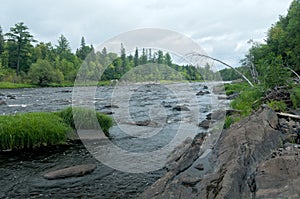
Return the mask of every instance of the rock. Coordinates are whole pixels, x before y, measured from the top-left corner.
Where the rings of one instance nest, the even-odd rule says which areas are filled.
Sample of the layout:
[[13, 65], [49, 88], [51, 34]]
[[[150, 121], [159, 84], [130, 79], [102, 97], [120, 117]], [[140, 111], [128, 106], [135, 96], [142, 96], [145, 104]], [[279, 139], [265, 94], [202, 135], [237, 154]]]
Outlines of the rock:
[[300, 198], [300, 191], [299, 187], [300, 181], [300, 158], [295, 157], [290, 151], [290, 154], [285, 156], [278, 156], [274, 158], [261, 163], [258, 167], [257, 171], [257, 175], [255, 177], [255, 181], [257, 188], [257, 190], [255, 194], [255, 198], [259, 199], [268, 198]]
[[185, 105], [177, 105], [179, 106], [175, 106], [173, 109], [173, 110], [180, 111], [190, 111], [190, 109]]
[[2, 93], [0, 93], [0, 96], [6, 96]]
[[[182, 157], [175, 161], [175, 167], [167, 172], [164, 176], [147, 189], [141, 196], [141, 198], [178, 198], [174, 196], [181, 196], [184, 198], [212, 198], [216, 199], [231, 198], [241, 198], [246, 199], [254, 198], [261, 188], [256, 181], [256, 168], [261, 164], [280, 146], [281, 134], [277, 129], [278, 121], [278, 117], [274, 111], [266, 107], [261, 109], [254, 114], [233, 125], [228, 129], [224, 130], [216, 144], [213, 148], [209, 159], [212, 168], [204, 171], [202, 178], [197, 172], [193, 173], [194, 178], [190, 179], [185, 176], [190, 176], [191, 169], [190, 169], [201, 151], [201, 146], [195, 147], [195, 142], [199, 141], [199, 137], [195, 137], [192, 144], [187, 150]], [[285, 182], [289, 181], [289, 178], [281, 178], [282, 187], [284, 187]], [[272, 186], [272, 180], [263, 179], [271, 183], [267, 186]], [[293, 195], [286, 192], [286, 199]], [[299, 178], [299, 173], [293, 172], [295, 177]], [[300, 169], [299, 165], [293, 164], [295, 168]], [[300, 185], [297, 180], [293, 187]], [[202, 142], [197, 142], [201, 145]], [[285, 168], [282, 169], [287, 172]], [[274, 182], [274, 185], [278, 182]], [[298, 191], [297, 187], [295, 190]]]
[[193, 168], [195, 168], [202, 171], [203, 169], [204, 171], [204, 165], [200, 163], [200, 164], [197, 165]]
[[43, 175], [44, 178], [49, 180], [53, 180], [58, 179], [72, 177], [77, 177], [82, 176], [88, 174], [92, 172], [96, 169], [96, 165], [94, 164], [84, 164], [86, 165], [82, 165], [74, 166], [62, 169], [50, 172]]
[[6, 102], [4, 100], [0, 100], [0, 105], [6, 105]]
[[211, 121], [212, 120], [206, 120], [208, 119], [204, 120], [201, 122], [200, 122], [198, 126], [202, 128], [207, 129], [210, 127]]
[[204, 85], [203, 88], [204, 89], [208, 89], [208, 86]]
[[16, 99], [16, 96], [10, 95], [11, 94], [7, 95], [7, 98], [12, 99]]
[[287, 135], [284, 141], [290, 143], [295, 144], [297, 142], [298, 134], [290, 134], [288, 135]]
[[101, 111], [100, 113], [108, 115], [111, 115], [115, 113], [112, 111]]
[[207, 94], [211, 94], [210, 93], [209, 91], [200, 91], [195, 95], [200, 96], [198, 95], [202, 96]]
[[157, 123], [153, 121], [149, 120], [145, 120], [143, 121], [137, 121], [136, 120], [135, 125], [140, 126], [157, 126]]
[[119, 106], [111, 104], [109, 105], [105, 105], [104, 108], [119, 108]]

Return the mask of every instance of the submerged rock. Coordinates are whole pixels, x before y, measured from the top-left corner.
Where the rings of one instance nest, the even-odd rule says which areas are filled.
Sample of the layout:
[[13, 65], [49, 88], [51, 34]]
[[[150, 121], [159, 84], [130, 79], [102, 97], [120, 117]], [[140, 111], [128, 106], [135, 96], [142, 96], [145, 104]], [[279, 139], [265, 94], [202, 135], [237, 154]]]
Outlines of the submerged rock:
[[50, 172], [43, 175], [44, 178], [50, 180], [65, 178], [72, 177], [77, 177], [82, 176], [88, 174], [92, 172], [96, 169], [96, 165], [94, 164], [84, 164], [86, 165], [82, 165], [74, 166], [62, 169]]
[[0, 100], [0, 105], [6, 105], [6, 102], [4, 100]]
[[190, 109], [185, 105], [177, 105], [179, 106], [175, 106], [173, 109], [173, 110], [180, 111], [190, 111]]
[[200, 91], [196, 94], [196, 95], [200, 96], [198, 95], [202, 96], [203, 95], [210, 94], [210, 92], [208, 91]]

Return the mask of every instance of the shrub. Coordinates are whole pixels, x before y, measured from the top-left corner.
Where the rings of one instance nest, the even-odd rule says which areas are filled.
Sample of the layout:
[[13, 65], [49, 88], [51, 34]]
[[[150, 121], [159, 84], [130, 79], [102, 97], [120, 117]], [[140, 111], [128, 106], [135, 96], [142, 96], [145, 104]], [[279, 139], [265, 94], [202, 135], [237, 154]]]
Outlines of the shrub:
[[[99, 113], [94, 110], [86, 108], [80, 107], [78, 107], [74, 108], [70, 107], [58, 112], [58, 114], [63, 120], [66, 124], [70, 125], [73, 129], [77, 128], [82, 129], [96, 129], [99, 125], [106, 136], [109, 136], [109, 129], [112, 125], [112, 120], [109, 116]], [[95, 120], [95, 115], [97, 119], [97, 121], [95, 121]], [[76, 122], [76, 126], [74, 120], [74, 118]]]
[[273, 100], [267, 103], [267, 105], [275, 111], [285, 112], [284, 111], [286, 110], [287, 106], [283, 101], [279, 101]]
[[224, 129], [228, 129], [233, 123], [240, 121], [241, 117], [237, 116], [226, 116], [224, 124]]
[[41, 146], [45, 146], [59, 144], [65, 142], [66, 138], [66, 133], [71, 129], [63, 122], [61, 118], [56, 115], [52, 113], [41, 113], [38, 112], [34, 113], [28, 113], [13, 115], [4, 116], [0, 116], [0, 150], [28, 149], [36, 148]]
[[290, 98], [292, 102], [293, 106], [294, 109], [295, 107], [295, 109], [299, 107], [300, 107], [300, 88], [299, 86], [294, 88], [293, 88], [291, 92]]
[[260, 102], [259, 101], [262, 96], [263, 96], [264, 92], [261, 88], [256, 86], [256, 87], [251, 88], [253, 87], [247, 89], [240, 93], [240, 95], [231, 102], [232, 109], [233, 108], [239, 110], [241, 110], [242, 116], [248, 116], [252, 111], [254, 109], [260, 106]]
[[238, 93], [242, 91], [246, 90], [250, 88], [250, 85], [247, 83], [239, 83], [237, 84], [225, 84], [224, 86], [226, 93], [226, 95], [230, 95], [236, 93]]

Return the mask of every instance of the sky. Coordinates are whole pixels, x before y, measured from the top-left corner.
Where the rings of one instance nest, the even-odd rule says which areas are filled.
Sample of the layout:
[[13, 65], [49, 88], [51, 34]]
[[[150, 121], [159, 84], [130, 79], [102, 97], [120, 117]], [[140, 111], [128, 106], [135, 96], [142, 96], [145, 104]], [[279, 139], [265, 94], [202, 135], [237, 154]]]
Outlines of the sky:
[[56, 46], [58, 37], [62, 34], [67, 37], [74, 52], [79, 47], [81, 37], [84, 36], [87, 44], [92, 44], [96, 46], [124, 32], [142, 28], [158, 28], [171, 30], [185, 35], [189, 37], [204, 49], [208, 55], [221, 60], [233, 66], [238, 66], [240, 61], [244, 56], [250, 46], [247, 42], [251, 39], [262, 43], [266, 37], [268, 29], [278, 20], [279, 15], [286, 15], [290, 4], [293, 0], [185, 0], [149, 0], [145, 1], [137, 0], [61, 0], [59, 1], [47, 0], [38, 1], [34, 0], [14, 0], [8, 1], [0, 0], [0, 23], [4, 33], [8, 32], [10, 27], [19, 22], [24, 22], [28, 27], [30, 31], [38, 41], [49, 42]]

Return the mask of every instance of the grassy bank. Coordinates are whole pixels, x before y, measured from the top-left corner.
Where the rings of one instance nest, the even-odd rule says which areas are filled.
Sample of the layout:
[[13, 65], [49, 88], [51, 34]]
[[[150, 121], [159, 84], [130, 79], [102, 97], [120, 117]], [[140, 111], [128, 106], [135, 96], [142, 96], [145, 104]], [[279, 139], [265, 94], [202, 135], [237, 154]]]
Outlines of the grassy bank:
[[[74, 85], [74, 83], [72, 82], [66, 82], [59, 84], [52, 83], [52, 84], [39, 85], [22, 83], [1, 82], [0, 82], [0, 89], [10, 89], [27, 88], [31, 88], [48, 87], [73, 87]], [[92, 82], [79, 84], [75, 85], [77, 86], [107, 86], [111, 85], [111, 82], [109, 81], [100, 81], [98, 82], [94, 81], [96, 82]]]
[[0, 150], [10, 150], [31, 149], [65, 143], [67, 140], [67, 133], [75, 130], [75, 126], [73, 116], [76, 118], [76, 122], [79, 121], [76, 127], [83, 128], [94, 128], [96, 124], [89, 121], [88, 119], [96, 116], [101, 128], [107, 137], [109, 134], [108, 130], [112, 125], [112, 120], [110, 117], [85, 108], [78, 108], [72, 111], [72, 108], [68, 108], [61, 111], [49, 113], [41, 112], [29, 113], [25, 113], [13, 115], [6, 115], [0, 116]]
[[289, 94], [290, 100], [293, 105], [289, 107], [284, 101], [280, 100], [273, 99], [267, 100], [261, 100], [264, 98], [267, 91], [264, 87], [260, 85], [256, 85], [253, 87], [251, 87], [245, 83], [240, 83], [236, 84], [226, 84], [225, 86], [226, 94], [229, 95], [236, 93], [240, 94], [236, 98], [232, 100], [230, 104], [231, 108], [238, 110], [242, 113], [238, 115], [227, 116], [225, 122], [225, 128], [227, 128], [233, 123], [240, 120], [242, 118], [250, 115], [253, 111], [257, 109], [264, 103], [266, 104], [275, 111], [285, 112], [289, 109], [295, 109], [300, 107], [300, 85], [293, 85], [287, 88], [286, 88]]

